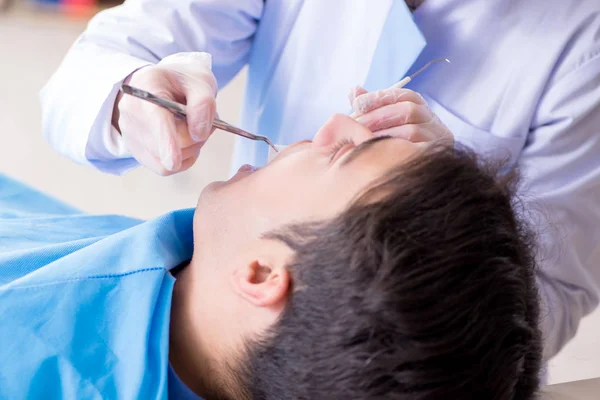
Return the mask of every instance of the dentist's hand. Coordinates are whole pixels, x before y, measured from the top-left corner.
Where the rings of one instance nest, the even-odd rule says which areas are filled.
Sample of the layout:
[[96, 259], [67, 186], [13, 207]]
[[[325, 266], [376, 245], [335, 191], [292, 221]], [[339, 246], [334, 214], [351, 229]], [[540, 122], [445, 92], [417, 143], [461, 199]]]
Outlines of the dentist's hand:
[[415, 92], [405, 88], [393, 89], [388, 89], [372, 92], [368, 92], [361, 87], [357, 87], [349, 93], [349, 99], [354, 112], [352, 116], [360, 123], [379, 136], [389, 136], [400, 137], [413, 142], [427, 142], [442, 139], [453, 141], [453, 135], [435, 114], [430, 110], [422, 96]]
[[211, 70], [211, 56], [206, 53], [178, 53], [165, 58], [156, 65], [148, 66], [138, 70], [129, 76], [124, 83], [147, 91], [161, 97], [186, 104], [187, 120], [178, 119], [169, 111], [158, 106], [137, 98], [119, 93], [113, 111], [112, 124], [121, 134], [127, 148], [139, 163], [160, 175], [169, 175], [186, 170], [194, 164], [204, 144], [214, 130], [212, 125], [215, 114], [217, 86], [216, 80]]

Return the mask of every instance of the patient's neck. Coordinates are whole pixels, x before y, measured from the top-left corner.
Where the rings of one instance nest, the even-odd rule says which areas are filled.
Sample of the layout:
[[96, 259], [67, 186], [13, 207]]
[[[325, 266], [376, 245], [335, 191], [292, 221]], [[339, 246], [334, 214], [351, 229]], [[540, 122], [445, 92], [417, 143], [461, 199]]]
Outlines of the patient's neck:
[[202, 343], [201, 336], [197, 330], [196, 320], [194, 316], [193, 289], [193, 267], [189, 265], [177, 274], [172, 298], [169, 346], [169, 360], [172, 367], [178, 376], [189, 389], [206, 399], [218, 398], [211, 389], [215, 385], [209, 380], [214, 379], [216, 370], [210, 367], [211, 363], [206, 344]]

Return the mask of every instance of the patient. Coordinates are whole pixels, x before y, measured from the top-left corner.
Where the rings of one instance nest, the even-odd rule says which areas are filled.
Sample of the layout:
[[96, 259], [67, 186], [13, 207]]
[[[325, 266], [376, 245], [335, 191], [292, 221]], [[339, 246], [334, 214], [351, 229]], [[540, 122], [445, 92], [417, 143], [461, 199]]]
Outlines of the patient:
[[6, 179], [0, 190], [0, 300], [0, 359], [4, 360], [0, 375], [0, 398], [117, 398], [289, 399], [534, 399], [539, 381], [541, 349], [533, 258], [529, 236], [512, 207], [510, 177], [497, 178], [469, 153], [440, 144], [416, 144], [399, 139], [378, 137], [348, 117], [334, 116], [311, 141], [291, 145], [263, 170], [244, 167], [228, 182], [215, 182], [202, 191], [195, 210], [183, 210], [146, 222], [115, 216], [88, 216]]

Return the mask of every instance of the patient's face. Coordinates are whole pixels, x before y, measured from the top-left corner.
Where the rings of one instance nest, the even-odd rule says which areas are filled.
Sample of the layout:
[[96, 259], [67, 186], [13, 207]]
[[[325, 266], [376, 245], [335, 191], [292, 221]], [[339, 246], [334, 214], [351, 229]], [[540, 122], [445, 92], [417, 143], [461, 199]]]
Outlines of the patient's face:
[[299, 142], [286, 147], [272, 162], [262, 169], [255, 171], [243, 166], [234, 177], [226, 182], [217, 182], [210, 185], [202, 192], [198, 202], [195, 230], [198, 250], [213, 254], [223, 261], [252, 241], [257, 239], [263, 234], [292, 222], [303, 222], [333, 217], [344, 209], [354, 197], [387, 171], [397, 165], [404, 162], [418, 150], [420, 146], [400, 139], [382, 138], [366, 145], [363, 151], [360, 145], [375, 138], [373, 133], [349, 117], [338, 115], [333, 117], [321, 128], [312, 141]]
[[[377, 141], [373, 133], [349, 117], [335, 116], [321, 128], [312, 141], [301, 142], [288, 146], [267, 166], [257, 171], [242, 167], [230, 181], [213, 183], [202, 192], [198, 202], [194, 224], [195, 245], [193, 265], [199, 265], [200, 272], [194, 279], [196, 297], [202, 306], [198, 323], [205, 341], [221, 340], [224, 331], [234, 335], [241, 330], [259, 331], [268, 325], [269, 319], [277, 316], [278, 310], [272, 307], [260, 314], [266, 308], [253, 303], [247, 308], [233, 277], [235, 269], [243, 269], [254, 260], [264, 263], [281, 263], [281, 257], [294, 255], [285, 245], [262, 238], [264, 234], [293, 223], [329, 219], [342, 212], [357, 195], [392, 168], [403, 163], [417, 152], [421, 146], [401, 139], [381, 138]], [[255, 291], [270, 290], [269, 286], [264, 285]], [[261, 278], [257, 276], [246, 279], [251, 283]], [[207, 330], [208, 325], [214, 332], [213, 338]], [[250, 289], [249, 297], [257, 294]]]

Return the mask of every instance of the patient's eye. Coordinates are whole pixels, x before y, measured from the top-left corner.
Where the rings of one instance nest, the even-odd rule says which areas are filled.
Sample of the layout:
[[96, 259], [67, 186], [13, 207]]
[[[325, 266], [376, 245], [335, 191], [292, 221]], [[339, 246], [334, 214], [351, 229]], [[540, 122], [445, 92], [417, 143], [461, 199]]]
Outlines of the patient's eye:
[[330, 162], [332, 161], [338, 151], [339, 151], [345, 146], [350, 144], [354, 144], [352, 140], [348, 138], [345, 138], [341, 139], [333, 145], [331, 150], [330, 153]]

